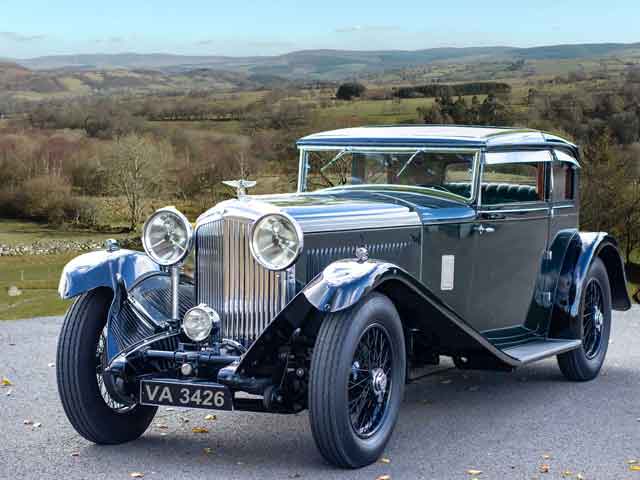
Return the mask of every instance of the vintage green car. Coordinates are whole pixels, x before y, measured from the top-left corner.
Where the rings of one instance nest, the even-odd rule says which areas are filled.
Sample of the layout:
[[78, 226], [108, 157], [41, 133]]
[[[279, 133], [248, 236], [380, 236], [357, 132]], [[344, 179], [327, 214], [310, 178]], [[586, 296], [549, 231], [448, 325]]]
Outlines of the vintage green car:
[[[411, 369], [438, 364], [442, 356], [451, 357], [457, 367], [465, 369], [509, 370], [554, 355], [569, 380], [584, 381], [597, 377], [607, 352], [613, 310], [630, 309], [623, 264], [615, 240], [606, 233], [579, 232], [579, 152], [576, 146], [557, 136], [523, 129], [423, 125], [355, 128], [319, 133], [300, 139], [298, 189], [292, 194], [253, 196], [246, 193], [254, 182], [235, 181], [239, 198], [222, 202], [200, 216], [194, 227], [172, 206], [158, 210], [145, 223], [143, 234], [144, 253], [120, 249], [115, 242], [108, 242], [106, 250], [82, 255], [66, 265], [59, 285], [62, 298], [77, 297], [62, 327], [57, 361], [59, 392], [69, 420], [82, 436], [100, 445], [130, 441], [145, 433], [159, 405], [293, 414], [308, 409], [313, 435], [322, 455], [332, 464], [350, 468], [368, 465], [380, 456], [394, 429]], [[193, 278], [183, 275], [181, 267], [190, 254], [196, 264]]]

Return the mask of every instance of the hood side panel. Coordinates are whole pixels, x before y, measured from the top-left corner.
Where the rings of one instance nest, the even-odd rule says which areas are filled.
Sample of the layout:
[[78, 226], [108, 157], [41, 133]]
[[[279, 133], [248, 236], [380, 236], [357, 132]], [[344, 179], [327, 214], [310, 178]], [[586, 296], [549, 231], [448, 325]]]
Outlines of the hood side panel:
[[329, 232], [305, 235], [305, 247], [296, 264], [296, 283], [299, 290], [321, 272], [331, 263], [338, 260], [355, 258], [355, 251], [357, 247], [365, 246], [368, 250], [370, 259], [383, 260], [394, 264], [404, 269], [416, 278], [420, 279], [421, 263], [421, 227], [405, 227], [376, 230], [363, 230], [351, 232]]

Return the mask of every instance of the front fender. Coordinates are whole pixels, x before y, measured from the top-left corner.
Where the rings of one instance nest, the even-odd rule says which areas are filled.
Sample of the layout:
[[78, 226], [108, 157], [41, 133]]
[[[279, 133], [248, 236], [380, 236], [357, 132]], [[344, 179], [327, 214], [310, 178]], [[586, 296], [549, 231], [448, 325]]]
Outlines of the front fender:
[[449, 306], [417, 279], [398, 266], [384, 261], [376, 260], [361, 261], [348, 259], [334, 262], [302, 289], [283, 310], [279, 312], [245, 354], [237, 367], [229, 374], [252, 377], [273, 374], [265, 366], [270, 365], [276, 367], [284, 346], [298, 343], [311, 347], [315, 341], [315, 335], [325, 313], [337, 312], [352, 307], [373, 290], [380, 291], [390, 297], [398, 309], [408, 328], [416, 327], [430, 334], [432, 339], [437, 339], [437, 346], [440, 350], [454, 354], [474, 355], [489, 365], [499, 368], [511, 368], [519, 365], [519, 361], [503, 352], [465, 321]]
[[311, 305], [322, 312], [335, 312], [346, 309], [352, 306], [373, 289], [386, 274], [394, 275], [404, 271], [391, 263], [375, 260], [363, 262], [349, 259], [335, 262], [326, 267], [324, 271], [313, 280], [304, 288], [303, 293]]
[[99, 287], [107, 287], [117, 292], [119, 278], [128, 289], [138, 278], [148, 273], [160, 271], [160, 267], [145, 254], [137, 251], [123, 249], [114, 251], [97, 251], [84, 254], [73, 259], [65, 266], [61, 275], [58, 291], [61, 299], [69, 299]]

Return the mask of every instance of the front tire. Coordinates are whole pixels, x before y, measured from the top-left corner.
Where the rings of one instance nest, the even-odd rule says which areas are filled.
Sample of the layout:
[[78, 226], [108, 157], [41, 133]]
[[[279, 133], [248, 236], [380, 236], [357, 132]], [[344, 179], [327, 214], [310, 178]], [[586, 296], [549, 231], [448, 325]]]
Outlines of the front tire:
[[357, 468], [373, 463], [379, 458], [390, 438], [398, 417], [403, 395], [406, 371], [405, 341], [401, 320], [392, 302], [382, 294], [372, 293], [356, 306], [341, 312], [329, 314], [324, 318], [316, 342], [311, 363], [309, 394], [309, 409], [312, 432], [319, 451], [330, 464], [345, 468]]
[[157, 408], [148, 406], [120, 404], [111, 398], [104, 384], [102, 373], [105, 361], [104, 349], [105, 327], [113, 293], [108, 289], [96, 289], [80, 296], [72, 305], [65, 318], [59, 339], [56, 362], [58, 390], [65, 413], [75, 430], [86, 439], [97, 444], [118, 444], [134, 440], [144, 433], [155, 416]]
[[566, 378], [573, 381], [588, 381], [594, 379], [599, 373], [604, 362], [608, 348], [610, 334], [612, 313], [611, 294], [609, 280], [605, 265], [600, 258], [595, 258], [584, 281], [580, 310], [582, 318], [582, 331], [577, 333], [582, 337], [583, 344], [580, 348], [558, 355], [557, 359], [560, 369]]

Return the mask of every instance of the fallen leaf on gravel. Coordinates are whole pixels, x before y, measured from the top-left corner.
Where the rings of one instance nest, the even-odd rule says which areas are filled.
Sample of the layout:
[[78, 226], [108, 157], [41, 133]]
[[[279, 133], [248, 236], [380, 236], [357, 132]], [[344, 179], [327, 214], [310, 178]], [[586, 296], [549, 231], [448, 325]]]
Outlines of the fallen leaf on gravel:
[[215, 420], [217, 419], [216, 415], [210, 414], [209, 414], [204, 417], [204, 420], [210, 421]]
[[635, 465], [631, 465], [630, 468], [631, 471], [640, 471], [640, 465], [634, 464]]
[[9, 389], [5, 394], [6, 396], [10, 396], [12, 394], [13, 390], [11, 389]]
[[580, 475], [582, 474], [577, 474], [576, 477], [577, 480], [584, 480], [584, 476]]
[[470, 469], [466, 471], [467, 474], [472, 475], [478, 475], [482, 474], [482, 471], [474, 469]]
[[130, 477], [135, 478], [142, 478], [144, 477], [144, 473], [140, 472], [132, 472], [131, 474], [130, 472]]
[[204, 427], [193, 427], [192, 430], [193, 433], [208, 433], [208, 429]]
[[81, 454], [78, 452], [72, 452], [70, 455], [73, 457], [77, 457]]
[[376, 480], [391, 480], [391, 476], [386, 474], [384, 475], [378, 476]]
[[550, 467], [548, 464], [544, 464], [539, 467], [540, 474], [541, 473], [549, 473], [550, 469]]
[[210, 447], [205, 447], [203, 450], [205, 454], [211, 454], [213, 451], [214, 450]]
[[551, 457], [551, 455], [549, 454], [543, 454], [542, 457], [544, 459], [550, 459]]
[[42, 423], [38, 422], [37, 422], [33, 424], [33, 428], [40, 428], [42, 425]]
[[382, 458], [378, 461], [380, 461], [380, 463], [389, 464], [391, 463], [391, 460], [388, 458]]
[[630, 459], [629, 461], [628, 459], [626, 463], [630, 465], [638, 463], [638, 461], [634, 459]]
[[50, 364], [49, 362], [47, 366], [50, 368], [55, 367], [55, 363], [51, 362]]
[[11, 381], [7, 378], [6, 377], [2, 377], [2, 379], [0, 383], [3, 387], [10, 386], [12, 386], [13, 385]]
[[23, 424], [26, 425], [32, 425], [33, 423], [33, 421], [29, 419], [25, 419], [24, 421], [23, 419]]
[[188, 423], [189, 421], [189, 419], [185, 417], [180, 417], [180, 421], [183, 423]]
[[561, 475], [565, 478], [568, 477], [572, 477], [574, 473], [569, 470], [564, 470]]

